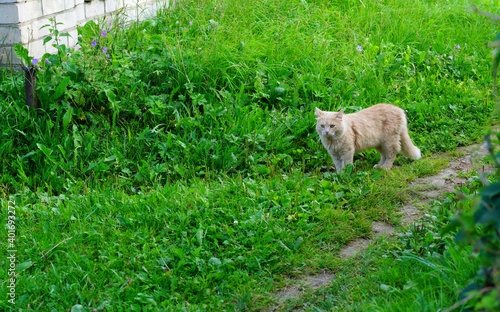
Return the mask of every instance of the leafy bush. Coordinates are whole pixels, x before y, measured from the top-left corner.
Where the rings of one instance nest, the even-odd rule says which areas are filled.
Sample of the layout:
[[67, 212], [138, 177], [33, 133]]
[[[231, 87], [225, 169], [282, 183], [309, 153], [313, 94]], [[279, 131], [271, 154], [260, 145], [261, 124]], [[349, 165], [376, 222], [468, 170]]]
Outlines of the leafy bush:
[[[480, 262], [482, 267], [470, 285], [465, 288], [462, 292], [462, 299], [453, 307], [458, 307], [465, 304], [474, 308], [474, 310], [487, 310], [494, 311], [500, 309], [500, 294], [498, 288], [500, 284], [500, 209], [500, 182], [497, 181], [485, 187], [480, 193], [481, 199], [475, 209], [462, 211], [450, 224], [447, 230], [454, 228], [460, 229], [455, 238], [456, 242], [471, 244], [473, 247], [472, 257], [477, 258]], [[495, 162], [497, 170], [500, 170], [500, 165], [498, 161], [499, 154], [493, 150], [492, 146], [498, 146], [500, 143], [498, 136], [493, 141], [489, 134], [486, 138], [487, 145]]]

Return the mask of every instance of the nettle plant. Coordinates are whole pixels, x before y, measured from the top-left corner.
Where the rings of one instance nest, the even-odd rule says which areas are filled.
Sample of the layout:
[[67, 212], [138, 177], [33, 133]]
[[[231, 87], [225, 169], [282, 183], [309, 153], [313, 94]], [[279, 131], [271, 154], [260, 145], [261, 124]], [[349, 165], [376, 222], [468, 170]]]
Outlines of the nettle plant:
[[[47, 112], [53, 111], [57, 112], [57, 116], [63, 116], [63, 123], [65, 127], [72, 121], [72, 117], [75, 113], [75, 108], [74, 101], [71, 101], [75, 93], [68, 92], [68, 87], [71, 87], [71, 83], [83, 79], [83, 73], [75, 61], [75, 48], [69, 48], [61, 42], [61, 37], [69, 37], [69, 33], [60, 33], [57, 27], [63, 23], [56, 23], [54, 19], [50, 18], [50, 23], [43, 26], [41, 28], [49, 28], [49, 34], [44, 40], [43, 45], [50, 44], [56, 50], [56, 54], [45, 53], [40, 60], [29, 55], [29, 51], [20, 44], [14, 45], [14, 51], [17, 57], [21, 59], [24, 64], [32, 64], [31, 67], [35, 70], [37, 82], [37, 94], [38, 100], [41, 104], [40, 107]], [[80, 109], [80, 114], [83, 114]]]
[[121, 109], [120, 104], [116, 99], [121, 90], [116, 86], [121, 83], [117, 79], [116, 71], [120, 64], [113, 55], [125, 25], [119, 18], [113, 19], [104, 17], [95, 22], [90, 20], [83, 26], [77, 25], [79, 49], [69, 48], [61, 42], [61, 38], [71, 36], [67, 33], [62, 33], [56, 28], [63, 23], [56, 23], [52, 17], [49, 23], [40, 28], [49, 28], [49, 34], [44, 41], [44, 46], [49, 44], [56, 50], [55, 54], [45, 53], [40, 60], [29, 55], [29, 51], [20, 44], [15, 45], [14, 50], [17, 56], [26, 64], [35, 69], [38, 82], [37, 87], [38, 99], [43, 110], [62, 116], [64, 127], [68, 126], [72, 121], [80, 123], [87, 122], [93, 113], [97, 113], [116, 118]]

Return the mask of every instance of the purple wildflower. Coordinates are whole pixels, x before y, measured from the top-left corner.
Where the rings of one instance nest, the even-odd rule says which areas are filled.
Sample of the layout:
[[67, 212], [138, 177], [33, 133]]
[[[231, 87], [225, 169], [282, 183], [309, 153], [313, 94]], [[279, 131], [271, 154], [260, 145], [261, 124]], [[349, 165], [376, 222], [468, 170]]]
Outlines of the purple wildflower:
[[261, 76], [265, 75], [264, 74], [263, 71], [260, 72]]
[[98, 44], [97, 43], [95, 40], [91, 42], [91, 46], [94, 47]]
[[453, 56], [451, 55], [448, 57], [452, 60], [453, 60]]
[[46, 64], [49, 65], [50, 63], [50, 62], [47, 58], [46, 60]]
[[31, 61], [32, 64], [35, 65], [39, 62], [39, 60], [35, 58], [34, 57]]
[[362, 52], [363, 50], [361, 45], [358, 45], [356, 48], [356, 49], [358, 52]]
[[460, 45], [459, 46], [458, 44], [454, 46], [456, 50], [457, 49], [460, 49], [461, 48]]
[[120, 27], [124, 28], [124, 24], [122, 23], [121, 22]]
[[106, 31], [102, 31], [101, 34], [104, 38], [105, 37], [107, 36], [107, 32]]
[[107, 47], [103, 47], [103, 52], [106, 53], [108, 49]]
[[105, 55], [109, 58], [110, 58], [110, 55], [108, 54]]
[[191, 21], [189, 21], [189, 25], [193, 25], [193, 22]]

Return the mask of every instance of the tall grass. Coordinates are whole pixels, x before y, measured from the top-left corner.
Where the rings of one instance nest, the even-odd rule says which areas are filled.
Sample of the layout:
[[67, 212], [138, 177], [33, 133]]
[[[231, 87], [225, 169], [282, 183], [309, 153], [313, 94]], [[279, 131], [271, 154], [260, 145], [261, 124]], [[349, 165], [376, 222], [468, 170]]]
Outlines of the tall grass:
[[[398, 223], [398, 206], [409, 197], [405, 190], [409, 180], [438, 171], [446, 161], [427, 158], [413, 163], [399, 156], [392, 172], [371, 170], [379, 155], [371, 150], [357, 156], [354, 166], [342, 175], [327, 170], [331, 163], [314, 132], [313, 107], [353, 112], [380, 102], [392, 102], [406, 110], [412, 139], [428, 155], [478, 141], [491, 111], [488, 49], [484, 43], [496, 33], [485, 19], [467, 13], [465, 1], [432, 2], [372, 1], [180, 1], [176, 7], [163, 11], [154, 19], [122, 26], [119, 18], [90, 22], [79, 28], [81, 50], [43, 56], [38, 66], [38, 92], [41, 109], [36, 114], [25, 106], [21, 74], [4, 69], [0, 79], [0, 146], [2, 211], [6, 211], [9, 201], [17, 207], [18, 307], [29, 311], [77, 308], [104, 310], [255, 310], [272, 306], [272, 292], [282, 285], [284, 278], [322, 269], [337, 271], [342, 265], [336, 256], [341, 247], [355, 238], [370, 236], [370, 223], [375, 220]], [[422, 291], [426, 293], [433, 278], [424, 278]], [[450, 290], [442, 294], [452, 301]], [[1, 305], [8, 306], [5, 298], [0, 298]], [[402, 258], [407, 264], [416, 259]], [[4, 256], [0, 264], [8, 265]]]

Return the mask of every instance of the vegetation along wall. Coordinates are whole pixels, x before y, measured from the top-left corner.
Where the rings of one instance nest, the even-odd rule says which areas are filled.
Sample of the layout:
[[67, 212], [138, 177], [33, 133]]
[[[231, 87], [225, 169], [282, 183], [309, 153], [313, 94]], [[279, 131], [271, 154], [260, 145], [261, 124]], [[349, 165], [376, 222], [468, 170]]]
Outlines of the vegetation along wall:
[[24, 45], [33, 57], [40, 57], [45, 53], [56, 53], [55, 49], [49, 44], [44, 45], [44, 41], [50, 33], [51, 27], [41, 27], [50, 23], [49, 19], [53, 17], [54, 23], [61, 23], [56, 26], [60, 34], [68, 32], [69, 36], [63, 36], [60, 43], [72, 47], [77, 43], [77, 24], [83, 25], [90, 20], [120, 12], [120, 16], [129, 21], [153, 15], [160, 8], [168, 6], [170, 0], [0, 0], [0, 65], [19, 65], [20, 61], [13, 53], [13, 44], [20, 43]]

